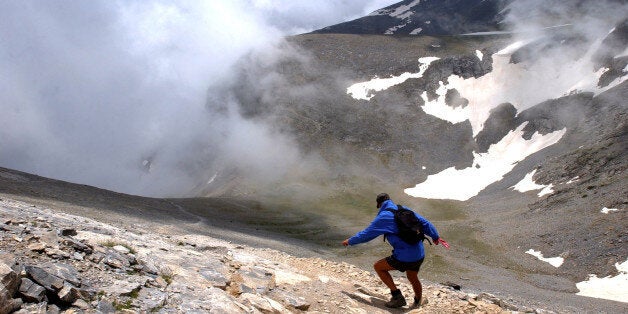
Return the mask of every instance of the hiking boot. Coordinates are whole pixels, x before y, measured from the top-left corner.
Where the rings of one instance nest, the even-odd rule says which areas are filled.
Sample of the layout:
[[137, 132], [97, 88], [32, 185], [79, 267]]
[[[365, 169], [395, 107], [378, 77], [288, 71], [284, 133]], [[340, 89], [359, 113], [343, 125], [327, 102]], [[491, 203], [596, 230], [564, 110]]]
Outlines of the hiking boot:
[[414, 302], [412, 306], [414, 308], [420, 308], [422, 306], [426, 305], [428, 303], [428, 299], [425, 297], [420, 298], [422, 299], [416, 299], [418, 298], [414, 297]]
[[390, 301], [385, 303], [385, 306], [389, 308], [397, 308], [405, 306], [407, 304], [405, 299], [402, 294], [396, 294], [398, 295], [393, 295]]

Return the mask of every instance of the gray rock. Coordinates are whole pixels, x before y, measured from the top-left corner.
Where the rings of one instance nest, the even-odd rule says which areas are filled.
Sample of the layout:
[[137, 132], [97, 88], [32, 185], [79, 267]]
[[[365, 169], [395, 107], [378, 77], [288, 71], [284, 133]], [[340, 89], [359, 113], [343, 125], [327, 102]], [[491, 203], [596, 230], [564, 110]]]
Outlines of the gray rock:
[[5, 295], [5, 298], [10, 299], [16, 292], [20, 283], [18, 275], [10, 266], [4, 263], [0, 262], [0, 298], [2, 298], [2, 295]]
[[73, 228], [65, 228], [60, 230], [60, 234], [63, 236], [76, 236], [78, 234], [76, 230]]
[[99, 301], [96, 307], [97, 311], [104, 314], [115, 313], [115, 309], [111, 301], [102, 300], [100, 301]]
[[131, 251], [127, 248], [121, 245], [116, 245], [111, 248], [121, 254], [129, 254], [130, 252]]
[[162, 307], [167, 303], [168, 297], [167, 293], [154, 288], [145, 288], [140, 290], [137, 298], [141, 304], [140, 308], [150, 310], [157, 308]]
[[[255, 266], [247, 270], [243, 268], [239, 269], [237, 273], [241, 276], [243, 285], [249, 287], [253, 288], [257, 293], [262, 294], [266, 293], [271, 290], [275, 288], [275, 279], [273, 273], [261, 267]], [[248, 291], [242, 291], [245, 292], [250, 292]]]
[[93, 248], [90, 246], [86, 244], [75, 239], [70, 238], [66, 238], [62, 240], [62, 243], [66, 245], [67, 246], [71, 247], [78, 251], [84, 252], [88, 254], [90, 254], [93, 252]]
[[215, 287], [225, 290], [228, 285], [230, 281], [225, 277], [225, 275], [213, 269], [210, 269], [204, 268], [200, 270], [199, 271], [200, 275], [208, 281], [209, 281], [212, 286]]
[[283, 313], [287, 312], [287, 309], [277, 302], [269, 298], [262, 296], [254, 294], [249, 293], [245, 293], [240, 296], [239, 300], [241, 300], [244, 304], [249, 305], [262, 312], [263, 313]]
[[305, 311], [307, 311], [311, 305], [310, 303], [306, 301], [303, 297], [298, 297], [293, 295], [286, 292], [282, 292], [284, 293], [281, 293], [281, 298], [285, 304], [286, 304], [290, 307], [300, 310]]
[[56, 276], [49, 273], [41, 267], [33, 266], [26, 266], [25, 270], [27, 274], [32, 280], [45, 288], [50, 291], [57, 292], [63, 288], [64, 280]]
[[103, 291], [111, 295], [118, 296], [127, 296], [133, 293], [134, 291], [138, 291], [143, 285], [142, 283], [125, 281], [119, 280], [115, 280], [113, 283], [103, 287]]
[[51, 274], [56, 276], [70, 283], [75, 286], [81, 286], [81, 281], [78, 277], [78, 273], [76, 269], [72, 265], [59, 263], [45, 263], [41, 265], [42, 268]]
[[115, 268], [121, 269], [130, 267], [131, 264], [127, 258], [116, 251], [114, 250], [108, 250], [102, 262], [107, 265], [112, 267]]
[[43, 301], [46, 296], [46, 289], [27, 278], [22, 278], [21, 283], [19, 290], [21, 297], [24, 301], [32, 303], [38, 303]]
[[78, 299], [71, 305], [82, 310], [87, 310], [91, 308], [91, 307], [86, 301], [81, 299]]
[[66, 303], [72, 303], [74, 302], [81, 297], [81, 293], [78, 288], [68, 283], [65, 283], [63, 288], [57, 293], [59, 299]]

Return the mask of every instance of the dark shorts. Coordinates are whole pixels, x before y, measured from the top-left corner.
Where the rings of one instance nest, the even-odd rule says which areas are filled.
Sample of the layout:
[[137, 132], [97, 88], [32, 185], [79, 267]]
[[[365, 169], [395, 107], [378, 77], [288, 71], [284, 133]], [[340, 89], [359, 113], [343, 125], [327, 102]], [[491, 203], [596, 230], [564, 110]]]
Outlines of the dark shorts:
[[387, 256], [386, 260], [389, 265], [399, 271], [404, 272], [408, 270], [415, 271], [419, 271], [424, 259], [421, 259], [417, 261], [413, 262], [403, 262], [398, 260], [393, 256], [392, 255], [388, 257]]

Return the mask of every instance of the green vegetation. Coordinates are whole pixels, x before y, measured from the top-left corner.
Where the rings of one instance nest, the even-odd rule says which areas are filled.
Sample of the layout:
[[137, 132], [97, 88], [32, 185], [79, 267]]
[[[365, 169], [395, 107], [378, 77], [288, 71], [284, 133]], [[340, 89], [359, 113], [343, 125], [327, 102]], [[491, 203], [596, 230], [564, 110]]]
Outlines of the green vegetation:
[[165, 274], [161, 274], [161, 276], [168, 285], [170, 285], [172, 283], [173, 279], [173, 275]]
[[121, 303], [120, 303], [116, 301], [113, 302], [113, 305], [116, 311], [120, 311], [133, 308], [132, 301], [133, 300], [129, 299], [125, 301]]

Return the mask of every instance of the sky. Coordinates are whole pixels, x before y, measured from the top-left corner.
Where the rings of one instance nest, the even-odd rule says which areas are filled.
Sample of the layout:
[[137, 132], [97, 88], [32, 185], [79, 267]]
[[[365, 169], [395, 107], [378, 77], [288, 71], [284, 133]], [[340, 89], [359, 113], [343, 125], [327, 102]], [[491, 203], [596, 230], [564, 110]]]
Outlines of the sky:
[[279, 136], [258, 123], [243, 120], [235, 114], [217, 116], [207, 110], [208, 88], [231, 79], [233, 64], [253, 49], [266, 49], [285, 36], [309, 31], [362, 16], [397, 1], [370, 0], [364, 1], [342, 0], [289, 0], [128, 1], [118, 0], [70, 1], [52, 0], [48, 1], [9, 0], [0, 2], [0, 111], [0, 166], [63, 180], [92, 185], [126, 193], [155, 196], [182, 196], [197, 183], [199, 170], [221, 157], [251, 154], [250, 147], [266, 153], [246, 161], [251, 171], [263, 170], [268, 162], [289, 162], [289, 156], [297, 158], [298, 152], [290, 151], [290, 139]]

